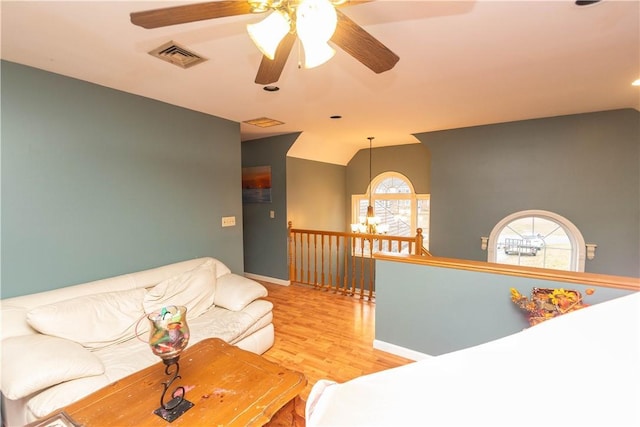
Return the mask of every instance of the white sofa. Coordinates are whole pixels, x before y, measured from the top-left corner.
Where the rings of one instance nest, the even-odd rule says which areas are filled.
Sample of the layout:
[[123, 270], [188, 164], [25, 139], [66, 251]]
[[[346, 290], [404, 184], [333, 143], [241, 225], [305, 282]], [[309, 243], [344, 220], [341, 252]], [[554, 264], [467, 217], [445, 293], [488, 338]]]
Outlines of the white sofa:
[[248, 351], [261, 354], [273, 345], [272, 303], [261, 298], [267, 296], [267, 289], [256, 281], [234, 274], [221, 262], [213, 258], [199, 258], [134, 273], [39, 293], [0, 300], [2, 326], [1, 379], [3, 426], [21, 426], [75, 401], [127, 375], [160, 361], [147, 345], [149, 322], [144, 315], [173, 304], [187, 306], [187, 320], [190, 330], [189, 346], [209, 337], [217, 337]]

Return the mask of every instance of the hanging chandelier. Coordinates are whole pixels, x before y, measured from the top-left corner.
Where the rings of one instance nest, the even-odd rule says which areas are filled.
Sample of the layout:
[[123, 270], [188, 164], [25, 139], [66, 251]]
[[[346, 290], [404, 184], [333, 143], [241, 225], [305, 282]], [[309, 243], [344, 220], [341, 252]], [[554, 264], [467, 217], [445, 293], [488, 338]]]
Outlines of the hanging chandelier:
[[280, 43], [288, 33], [295, 33], [300, 40], [304, 51], [304, 68], [313, 68], [326, 62], [334, 56], [335, 51], [328, 43], [335, 31], [337, 23], [337, 17], [335, 6], [342, 4], [347, 0], [249, 0], [253, 12], [258, 13], [270, 10], [272, 11], [265, 19], [257, 23], [247, 25], [247, 30], [254, 43], [265, 56], [272, 60]]
[[372, 186], [372, 142], [375, 137], [366, 137], [369, 141], [369, 181], [368, 200], [369, 202], [367, 208], [366, 217], [359, 217], [359, 223], [355, 223], [351, 224], [351, 228], [352, 232], [357, 233], [380, 234], [384, 234], [388, 232], [388, 226], [385, 224], [380, 224], [380, 218], [376, 216], [372, 200], [373, 187]]
[[372, 204], [372, 146], [372, 141], [375, 137], [368, 137], [369, 143], [369, 204], [367, 208], [367, 213], [366, 218], [367, 224], [373, 221], [373, 218], [375, 218], [374, 211]]

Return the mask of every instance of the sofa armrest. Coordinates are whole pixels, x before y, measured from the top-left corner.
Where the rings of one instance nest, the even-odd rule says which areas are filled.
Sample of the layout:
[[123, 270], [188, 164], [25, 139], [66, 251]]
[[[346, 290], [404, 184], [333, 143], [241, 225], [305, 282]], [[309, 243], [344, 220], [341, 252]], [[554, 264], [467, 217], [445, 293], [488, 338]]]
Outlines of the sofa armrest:
[[266, 297], [268, 293], [267, 289], [262, 285], [254, 280], [232, 273], [221, 276], [217, 280], [217, 286], [214, 298], [214, 305], [233, 311], [240, 311], [250, 303], [259, 298]]

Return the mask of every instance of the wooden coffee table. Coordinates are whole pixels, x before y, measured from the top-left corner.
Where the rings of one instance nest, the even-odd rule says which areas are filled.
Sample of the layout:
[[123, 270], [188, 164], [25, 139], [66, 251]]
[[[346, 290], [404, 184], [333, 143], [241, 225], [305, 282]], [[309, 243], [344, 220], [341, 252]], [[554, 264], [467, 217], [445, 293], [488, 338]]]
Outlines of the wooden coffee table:
[[186, 399], [195, 405], [170, 424], [152, 412], [159, 407], [163, 384], [168, 378], [165, 374], [165, 367], [161, 362], [122, 379], [70, 405], [63, 409], [74, 421], [87, 427], [160, 426], [260, 426], [271, 423], [279, 425], [304, 425], [304, 415], [296, 414], [295, 407], [303, 406], [298, 396], [308, 382], [303, 374], [284, 368], [257, 355], [230, 345], [219, 339], [207, 339], [187, 348], [180, 357], [180, 377], [169, 390], [168, 396], [176, 386], [186, 387]]

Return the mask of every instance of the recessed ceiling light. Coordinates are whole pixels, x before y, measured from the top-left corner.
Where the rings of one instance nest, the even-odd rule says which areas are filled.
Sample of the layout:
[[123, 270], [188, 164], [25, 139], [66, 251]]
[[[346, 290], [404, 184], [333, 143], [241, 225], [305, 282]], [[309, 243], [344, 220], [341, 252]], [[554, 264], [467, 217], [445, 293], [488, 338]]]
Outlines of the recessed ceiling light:
[[280, 90], [280, 88], [276, 86], [270, 85], [262, 87], [264, 88], [262, 89], [269, 92], [275, 92]]
[[632, 86], [640, 86], [640, 79], [636, 79], [636, 80], [632, 82]]
[[340, 115], [333, 115], [329, 117], [332, 119], [340, 119], [343, 117]]

